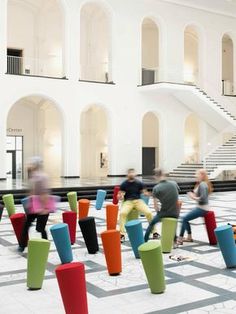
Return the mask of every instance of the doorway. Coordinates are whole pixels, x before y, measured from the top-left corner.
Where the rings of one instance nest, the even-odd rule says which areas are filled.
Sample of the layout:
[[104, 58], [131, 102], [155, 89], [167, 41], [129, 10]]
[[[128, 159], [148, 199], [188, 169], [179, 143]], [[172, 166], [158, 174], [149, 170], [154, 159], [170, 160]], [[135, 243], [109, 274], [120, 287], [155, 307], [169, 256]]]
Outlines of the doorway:
[[7, 51], [7, 73], [10, 74], [14, 74], [18, 75], [22, 74], [23, 62], [22, 55], [23, 57], [23, 51], [20, 49], [14, 49], [8, 48]]
[[153, 175], [153, 171], [155, 167], [156, 163], [156, 148], [152, 147], [143, 147], [142, 150], [142, 174], [145, 175]]
[[7, 136], [7, 178], [14, 179], [23, 179], [23, 137], [21, 136]]

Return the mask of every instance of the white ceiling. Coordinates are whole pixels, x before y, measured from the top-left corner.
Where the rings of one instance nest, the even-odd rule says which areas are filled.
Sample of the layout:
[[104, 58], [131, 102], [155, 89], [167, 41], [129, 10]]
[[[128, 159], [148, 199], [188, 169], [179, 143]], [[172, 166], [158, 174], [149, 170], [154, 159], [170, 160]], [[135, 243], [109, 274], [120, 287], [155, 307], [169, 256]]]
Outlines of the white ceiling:
[[220, 14], [236, 17], [236, 0], [161, 0], [163, 1], [177, 4], [200, 9]]

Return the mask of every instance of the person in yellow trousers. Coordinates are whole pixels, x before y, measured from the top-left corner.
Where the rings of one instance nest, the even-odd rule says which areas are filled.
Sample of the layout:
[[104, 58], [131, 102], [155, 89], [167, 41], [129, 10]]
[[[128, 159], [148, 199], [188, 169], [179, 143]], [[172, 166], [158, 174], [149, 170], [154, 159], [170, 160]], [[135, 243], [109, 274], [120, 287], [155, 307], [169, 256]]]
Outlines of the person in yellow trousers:
[[[122, 200], [123, 202], [120, 214], [120, 223], [121, 243], [125, 242], [125, 236], [126, 232], [125, 228], [125, 224], [127, 220], [127, 217], [132, 210], [136, 210], [141, 213], [145, 215], [149, 223], [153, 220], [153, 216], [149, 208], [141, 198], [141, 194], [148, 195], [150, 194], [146, 189], [144, 184], [136, 178], [136, 174], [134, 169], [129, 169], [127, 173], [127, 179], [122, 183], [120, 187], [120, 191], [118, 195], [119, 200]], [[152, 231], [154, 239], [158, 239], [160, 236], [156, 231], [155, 227]]]

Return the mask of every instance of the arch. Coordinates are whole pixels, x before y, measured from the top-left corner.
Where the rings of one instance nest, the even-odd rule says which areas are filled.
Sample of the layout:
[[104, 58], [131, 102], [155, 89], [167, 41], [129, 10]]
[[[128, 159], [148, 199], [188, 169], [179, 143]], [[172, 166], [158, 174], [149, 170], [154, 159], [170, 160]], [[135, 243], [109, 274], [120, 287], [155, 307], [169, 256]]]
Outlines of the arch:
[[113, 81], [112, 74], [112, 61], [113, 41], [112, 37], [113, 29], [113, 12], [106, 2], [96, 1], [85, 1], [80, 7], [80, 80], [101, 82], [110, 83]]
[[228, 33], [224, 33], [221, 39], [222, 59], [222, 78], [221, 76], [222, 82], [222, 93], [225, 95], [233, 95], [234, 93], [234, 78], [235, 80], [234, 69], [235, 66], [234, 61], [234, 45], [233, 34], [230, 32], [226, 32]]
[[153, 173], [153, 169], [159, 166], [160, 164], [160, 126], [159, 117], [155, 112], [149, 111], [143, 115], [142, 122], [142, 174], [145, 175], [152, 175]]
[[199, 163], [200, 161], [200, 130], [199, 119], [197, 115], [193, 113], [191, 113], [186, 117], [184, 127], [185, 139], [184, 137], [185, 147], [185, 162], [188, 163]]
[[[49, 98], [36, 95], [31, 95], [19, 99], [12, 105], [8, 112], [7, 119], [7, 138], [19, 136], [23, 138], [23, 143], [22, 154], [23, 158], [21, 163], [24, 170], [23, 175], [27, 177], [26, 169], [27, 161], [31, 156], [38, 155], [43, 158], [45, 170], [51, 178], [59, 178], [62, 174], [62, 162], [63, 164], [62, 156], [64, 121], [62, 113], [59, 106]], [[8, 154], [6, 157], [8, 160], [12, 156]]]
[[50, 0], [52, 1], [42, 0], [38, 1], [34, 0], [20, 1], [8, 0], [8, 22], [7, 33], [8, 63], [7, 72], [10, 74], [43, 76], [65, 78], [65, 41], [66, 33], [65, 28], [67, 13], [67, 3], [63, 0]]
[[203, 72], [205, 59], [204, 57], [205, 41], [204, 30], [202, 26], [194, 22], [193, 23], [189, 23], [184, 26], [184, 82], [191, 83], [199, 85], [203, 85]]
[[81, 113], [80, 120], [81, 151], [81, 177], [107, 177], [109, 170], [109, 119], [109, 115], [107, 111], [104, 106], [96, 104], [91, 104], [93, 105], [86, 106]]

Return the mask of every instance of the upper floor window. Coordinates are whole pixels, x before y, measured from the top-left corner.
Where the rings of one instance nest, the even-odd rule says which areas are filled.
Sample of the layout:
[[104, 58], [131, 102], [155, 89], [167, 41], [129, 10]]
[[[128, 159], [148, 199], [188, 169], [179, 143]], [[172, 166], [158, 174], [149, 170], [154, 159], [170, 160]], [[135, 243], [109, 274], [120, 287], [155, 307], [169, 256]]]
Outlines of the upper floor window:
[[184, 81], [185, 83], [198, 84], [199, 78], [199, 61], [200, 57], [199, 50], [199, 36], [195, 26], [190, 25], [185, 28], [184, 37]]
[[227, 34], [225, 34], [222, 39], [222, 91], [223, 95], [232, 95], [235, 93], [234, 90], [234, 60], [233, 62], [234, 54], [234, 47], [232, 38]]

